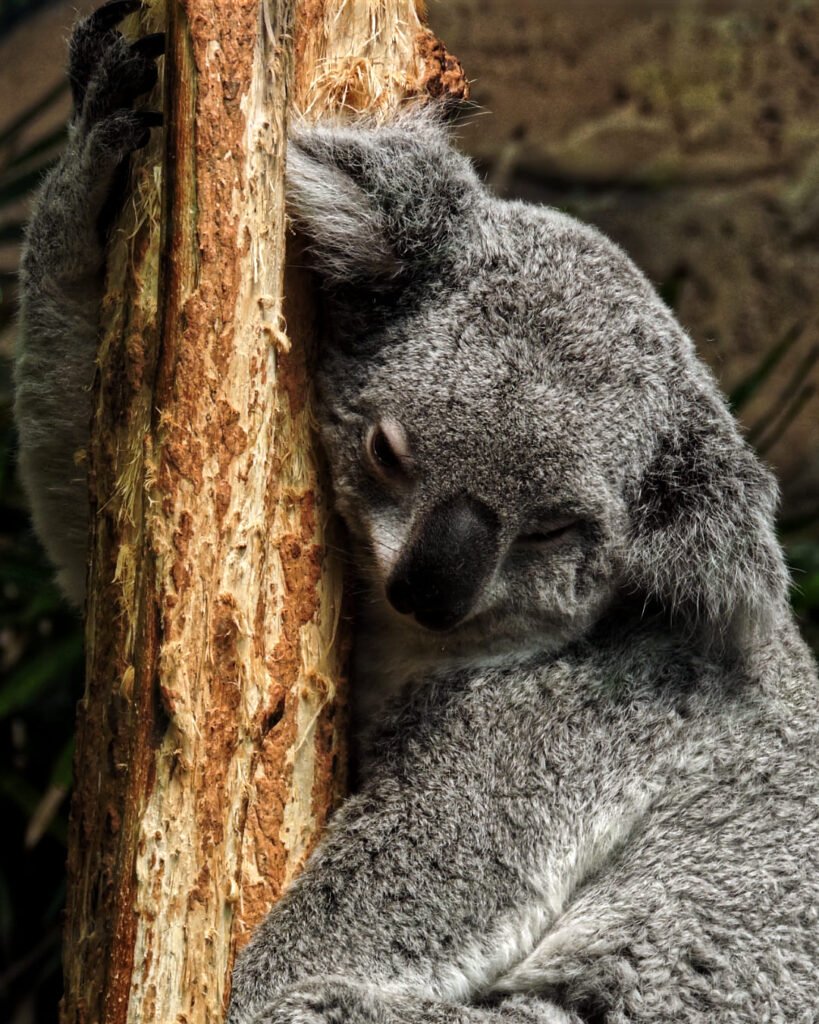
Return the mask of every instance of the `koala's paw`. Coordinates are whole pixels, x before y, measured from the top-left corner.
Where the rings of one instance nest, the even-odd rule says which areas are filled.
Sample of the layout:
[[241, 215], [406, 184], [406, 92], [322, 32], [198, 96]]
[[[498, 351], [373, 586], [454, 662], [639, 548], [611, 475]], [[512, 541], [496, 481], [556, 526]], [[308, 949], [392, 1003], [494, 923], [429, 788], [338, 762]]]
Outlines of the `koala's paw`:
[[75, 105], [75, 128], [81, 143], [87, 145], [94, 158], [104, 165], [116, 164], [148, 142], [151, 128], [162, 124], [162, 115], [155, 111], [133, 110], [134, 101], [152, 89], [158, 78], [156, 62], [164, 51], [164, 34], [157, 33], [129, 43], [115, 27], [121, 19], [141, 7], [141, 0], [111, 0], [76, 24], [69, 46], [69, 73]]

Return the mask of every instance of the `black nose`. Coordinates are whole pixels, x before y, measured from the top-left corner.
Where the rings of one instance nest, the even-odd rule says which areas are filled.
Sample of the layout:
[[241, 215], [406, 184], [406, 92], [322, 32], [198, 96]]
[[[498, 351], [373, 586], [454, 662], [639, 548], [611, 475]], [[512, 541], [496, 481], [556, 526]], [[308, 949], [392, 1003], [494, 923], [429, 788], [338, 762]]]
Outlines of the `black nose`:
[[402, 614], [409, 614], [413, 612], [414, 608], [414, 598], [412, 585], [409, 579], [402, 577], [397, 579], [393, 577], [388, 586], [387, 593], [388, 599], [395, 609]]
[[430, 629], [443, 631], [452, 628], [468, 614], [493, 570], [498, 550], [498, 518], [488, 506], [464, 493], [442, 501], [426, 514], [416, 529], [407, 549], [402, 555], [387, 585], [387, 597], [395, 609], [402, 614], [412, 614], [420, 624]]
[[402, 614], [413, 615], [420, 624], [432, 630], [442, 631], [452, 628], [469, 610], [468, 604], [462, 601], [453, 600], [453, 595], [447, 593], [437, 585], [437, 581], [431, 573], [422, 577], [416, 572], [412, 578], [403, 577], [391, 580], [387, 590], [388, 599], [395, 609]]

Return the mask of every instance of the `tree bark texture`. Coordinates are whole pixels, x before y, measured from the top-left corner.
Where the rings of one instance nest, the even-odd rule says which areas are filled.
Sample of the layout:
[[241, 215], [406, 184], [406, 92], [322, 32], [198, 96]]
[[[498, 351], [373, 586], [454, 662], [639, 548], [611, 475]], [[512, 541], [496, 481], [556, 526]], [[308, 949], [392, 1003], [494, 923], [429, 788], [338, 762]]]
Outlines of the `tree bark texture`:
[[462, 71], [426, 27], [423, 8], [410, 0], [154, 0], [129, 31], [168, 31], [164, 79], [165, 132], [132, 167], [132, 193], [111, 244], [89, 462], [93, 521], [87, 626], [87, 686], [79, 714], [65, 943], [64, 1024], [204, 1024], [224, 1017], [234, 953], [301, 866], [344, 788], [344, 670], [347, 627], [342, 610], [342, 573], [311, 427], [310, 367], [316, 330], [311, 284], [301, 271], [285, 271], [287, 243], [283, 185], [286, 123], [294, 108], [310, 118], [352, 110], [388, 112], [407, 97], [465, 93]]

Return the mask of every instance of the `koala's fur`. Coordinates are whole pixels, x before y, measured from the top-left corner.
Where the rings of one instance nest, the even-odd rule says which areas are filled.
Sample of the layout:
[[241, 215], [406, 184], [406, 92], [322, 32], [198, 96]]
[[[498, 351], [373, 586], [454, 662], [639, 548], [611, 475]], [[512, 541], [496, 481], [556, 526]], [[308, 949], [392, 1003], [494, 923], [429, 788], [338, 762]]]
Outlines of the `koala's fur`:
[[[819, 697], [815, 668], [786, 607], [786, 571], [774, 531], [775, 486], [738, 430], [686, 334], [626, 256], [599, 233], [555, 211], [500, 201], [488, 193], [435, 118], [414, 113], [387, 126], [300, 128], [287, 158], [291, 212], [312, 246], [332, 329], [321, 358], [318, 410], [338, 507], [349, 527], [358, 568], [357, 698], [362, 740], [361, 781], [305, 868], [238, 959], [230, 1024], [669, 1024], [808, 1024], [819, 1019], [819, 792], [816, 767]], [[75, 598], [82, 597], [85, 492], [70, 455], [84, 436], [102, 253], [93, 228], [118, 155], [87, 161], [95, 131], [117, 113], [108, 110], [83, 123], [81, 110], [67, 155], [46, 183], [30, 227], [24, 263], [23, 339], [17, 371], [21, 456], [38, 527]], [[415, 617], [455, 615], [447, 628], [425, 628], [397, 608], [396, 580], [409, 584]], [[380, 423], [398, 451], [389, 473], [372, 460], [371, 433]]]

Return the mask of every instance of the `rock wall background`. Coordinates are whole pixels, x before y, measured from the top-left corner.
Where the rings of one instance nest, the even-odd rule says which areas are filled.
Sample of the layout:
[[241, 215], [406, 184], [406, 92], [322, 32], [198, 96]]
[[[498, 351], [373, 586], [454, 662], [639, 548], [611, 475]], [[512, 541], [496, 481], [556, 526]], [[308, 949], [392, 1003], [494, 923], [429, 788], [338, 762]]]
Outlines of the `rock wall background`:
[[784, 490], [784, 520], [814, 529], [819, 506], [819, 145], [819, 4], [805, 0], [751, 3], [564, 0], [452, 0], [432, 6], [433, 25], [473, 78], [473, 99], [481, 109], [461, 131], [462, 144], [484, 167], [489, 181], [504, 195], [551, 203], [599, 226], [627, 249], [672, 305], [729, 392], [735, 392], [779, 345], [786, 349], [776, 367], [740, 411], [752, 439], [777, 470]]
[[[737, 390], [781, 345], [782, 357], [739, 411], [752, 439], [777, 470], [783, 486], [783, 521], [812, 528], [819, 510], [819, 1], [805, 0], [431, 0], [431, 23], [473, 78], [474, 111], [460, 130], [461, 145], [480, 163], [492, 185], [502, 194], [553, 204], [598, 225], [626, 248], [678, 313], [729, 393]], [[60, 0], [21, 22], [0, 44], [0, 167], [34, 139], [49, 136], [66, 116], [66, 93], [57, 96], [23, 132], [2, 141], [2, 130], [60, 80], [65, 38], [76, 12], [95, 5]], [[5, 275], [5, 312], [12, 302], [17, 240], [7, 226], [24, 216], [25, 189], [18, 204], [0, 208], [0, 275]]]

